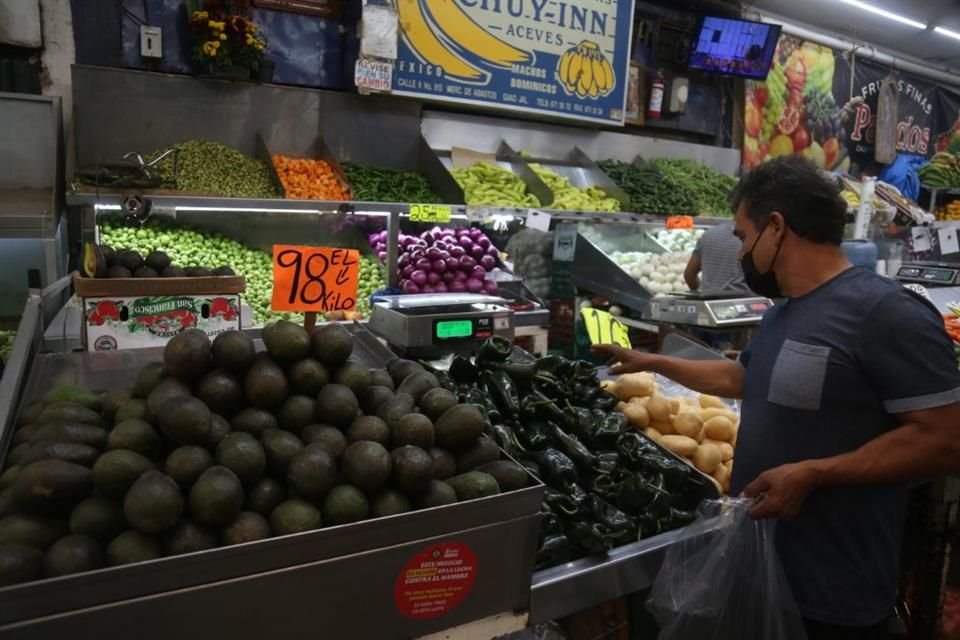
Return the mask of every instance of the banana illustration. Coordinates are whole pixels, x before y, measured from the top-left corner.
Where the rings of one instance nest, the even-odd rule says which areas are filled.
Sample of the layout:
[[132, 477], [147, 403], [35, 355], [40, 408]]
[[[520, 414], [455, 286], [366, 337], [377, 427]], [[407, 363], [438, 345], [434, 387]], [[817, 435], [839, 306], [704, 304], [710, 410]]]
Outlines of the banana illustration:
[[582, 41], [579, 45], [564, 52], [559, 59], [556, 72], [557, 77], [567, 93], [582, 97], [589, 97], [593, 99], [608, 95], [615, 87], [616, 81], [612, 66], [596, 43], [589, 41]]
[[484, 77], [485, 73], [465, 61], [450, 49], [435, 35], [427, 21], [419, 0], [398, 0], [398, 17], [404, 35], [412, 49], [426, 62], [441, 67], [445, 74], [451, 77], [463, 80], [476, 81]]
[[421, 0], [433, 21], [448, 41], [494, 66], [509, 67], [514, 64], [528, 62], [531, 56], [528, 52], [515, 48], [487, 32], [459, 7], [454, 0]]

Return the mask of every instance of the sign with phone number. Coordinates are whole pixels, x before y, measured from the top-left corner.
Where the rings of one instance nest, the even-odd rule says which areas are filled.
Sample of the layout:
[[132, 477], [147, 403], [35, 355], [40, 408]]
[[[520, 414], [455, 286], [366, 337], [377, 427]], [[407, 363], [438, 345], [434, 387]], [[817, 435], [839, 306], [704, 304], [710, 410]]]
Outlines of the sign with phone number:
[[632, 0], [397, 0], [400, 34], [392, 88], [394, 94], [536, 113], [606, 124], [623, 124], [634, 4]]

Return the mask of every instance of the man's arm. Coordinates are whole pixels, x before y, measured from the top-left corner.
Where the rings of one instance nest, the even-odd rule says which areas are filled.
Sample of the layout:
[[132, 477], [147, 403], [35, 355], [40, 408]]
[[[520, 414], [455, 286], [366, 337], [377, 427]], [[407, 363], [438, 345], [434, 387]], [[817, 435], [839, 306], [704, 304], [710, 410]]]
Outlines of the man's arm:
[[700, 286], [699, 273], [701, 272], [702, 264], [700, 256], [698, 252], [694, 252], [691, 256], [686, 266], [683, 274], [683, 278], [690, 290], [694, 291], [698, 290]]
[[751, 497], [763, 496], [750, 512], [755, 518], [772, 517], [792, 518], [797, 514], [810, 491], [821, 487], [890, 484], [924, 480], [941, 475], [960, 472], [960, 402], [939, 407], [896, 414], [902, 425], [868, 442], [854, 451], [829, 458], [809, 460], [774, 468], [762, 474], [744, 489], [744, 495]]
[[591, 350], [597, 355], [619, 363], [610, 367], [609, 372], [614, 375], [633, 372], [648, 371], [660, 374], [696, 391], [726, 398], [742, 398], [743, 367], [738, 363], [730, 360], [702, 361], [695, 361], [629, 350], [615, 345], [594, 345]]

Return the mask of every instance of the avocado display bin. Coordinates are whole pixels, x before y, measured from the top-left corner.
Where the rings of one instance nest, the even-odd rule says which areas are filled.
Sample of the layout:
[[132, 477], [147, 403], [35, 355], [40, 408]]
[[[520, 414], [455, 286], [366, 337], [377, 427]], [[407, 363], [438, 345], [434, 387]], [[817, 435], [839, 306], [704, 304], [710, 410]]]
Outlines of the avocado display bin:
[[[238, 545], [0, 588], [0, 638], [6, 640], [68, 638], [75, 640], [129, 637], [138, 639], [293, 638], [302, 637], [368, 639], [413, 638], [500, 613], [528, 608], [544, 486], [537, 483], [527, 488], [471, 501]], [[23, 395], [27, 403], [55, 384], [74, 384], [95, 390], [128, 385], [141, 365], [161, 358], [161, 348], [124, 351], [36, 355]], [[375, 346], [363, 345], [353, 356], [369, 366], [383, 366]], [[0, 435], [0, 443], [10, 443], [12, 420]]]

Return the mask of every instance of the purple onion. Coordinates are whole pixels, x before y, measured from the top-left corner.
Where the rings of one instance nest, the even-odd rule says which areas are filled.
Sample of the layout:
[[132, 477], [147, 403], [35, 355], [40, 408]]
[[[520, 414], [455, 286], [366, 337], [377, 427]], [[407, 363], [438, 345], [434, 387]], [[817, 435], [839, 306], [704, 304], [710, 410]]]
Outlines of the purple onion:
[[475, 278], [469, 278], [465, 284], [467, 291], [473, 293], [477, 293], [483, 290], [483, 281]]
[[459, 238], [465, 236], [469, 236], [470, 230], [467, 228], [460, 228], [456, 230], [456, 236]]
[[441, 274], [442, 281], [449, 284], [455, 280], [456, 275], [457, 271], [449, 270]]
[[416, 269], [426, 271], [430, 270], [432, 267], [432, 261], [425, 257], [423, 257], [416, 260], [414, 264]]
[[430, 285], [435, 285], [441, 281], [441, 277], [439, 272], [432, 271], [427, 274], [427, 283]]
[[460, 259], [451, 256], [445, 260], [446, 269], [452, 271], [458, 270], [460, 267]]
[[373, 245], [377, 242], [379, 238], [379, 234], [377, 233], [372, 233], [368, 235], [368, 244]]
[[440, 230], [440, 235], [443, 237], [454, 237], [455, 233], [453, 229], [445, 228]]
[[430, 247], [425, 251], [425, 256], [431, 260], [434, 260], [440, 257], [441, 251], [434, 247]]
[[430, 231], [424, 231], [420, 236], [420, 238], [429, 244], [433, 243], [437, 239], [434, 233]]
[[434, 289], [435, 293], [447, 293], [448, 289], [447, 285], [442, 281], [434, 285]]
[[477, 263], [473, 257], [465, 255], [460, 258], [459, 261], [461, 269], [468, 270], [472, 269]]
[[491, 256], [495, 258], [499, 257], [499, 252], [497, 248], [495, 246], [491, 245], [492, 246], [488, 247], [486, 251], [487, 255]]
[[407, 264], [400, 270], [400, 274], [402, 278], [409, 278], [415, 269], [414, 265]]
[[444, 250], [440, 250], [440, 253], [439, 258], [445, 260], [450, 257], [450, 255], [449, 251]]
[[476, 242], [481, 238], [486, 236], [481, 229], [476, 227], [474, 227], [469, 229], [469, 236]]
[[455, 273], [454, 282], [461, 282], [466, 281], [469, 277], [467, 273], [463, 271], [458, 271]]
[[446, 264], [445, 260], [438, 258], [432, 262], [432, 268], [434, 271], [441, 272], [446, 269]]
[[474, 244], [472, 240], [469, 236], [465, 235], [459, 238], [459, 245], [465, 249], [468, 249]]
[[469, 274], [471, 278], [474, 278], [482, 280], [486, 277], [486, 270], [480, 265], [475, 265], [471, 270]]
[[455, 293], [462, 293], [466, 291], [466, 287], [464, 281], [454, 281], [448, 285], [448, 291]]
[[499, 293], [499, 288], [497, 282], [493, 280], [485, 280], [483, 283], [483, 288], [484, 292], [490, 295], [495, 295]]
[[387, 247], [386, 243], [381, 242], [377, 242], [374, 246], [374, 250], [378, 252], [382, 251], [386, 251]]
[[472, 256], [476, 259], [480, 259], [484, 254], [483, 248], [480, 245], [476, 244], [471, 247], [469, 251], [471, 256]]
[[427, 273], [424, 271], [419, 269], [414, 271], [410, 274], [410, 278], [413, 282], [419, 286], [424, 285], [427, 281]]
[[398, 267], [402, 268], [411, 263], [411, 259], [409, 254], [403, 253], [398, 258]]
[[493, 256], [485, 255], [480, 258], [479, 263], [486, 271], [492, 271], [496, 266], [496, 260]]
[[449, 252], [452, 257], [458, 258], [466, 254], [466, 250], [461, 246], [457, 245], [450, 248]]
[[477, 240], [477, 244], [481, 246], [485, 250], [492, 245], [491, 241], [485, 235]]
[[408, 280], [403, 283], [402, 288], [403, 292], [407, 294], [419, 293], [420, 290], [417, 284], [410, 280]]
[[409, 248], [417, 244], [417, 238], [410, 236], [400, 236], [400, 245], [404, 248]]
[[386, 251], [379, 251], [377, 254], [379, 259], [381, 262], [385, 262], [387, 257], [387, 255]]
[[420, 288], [420, 292], [423, 293], [433, 293], [435, 292], [435, 288], [429, 285], [425, 285]]

